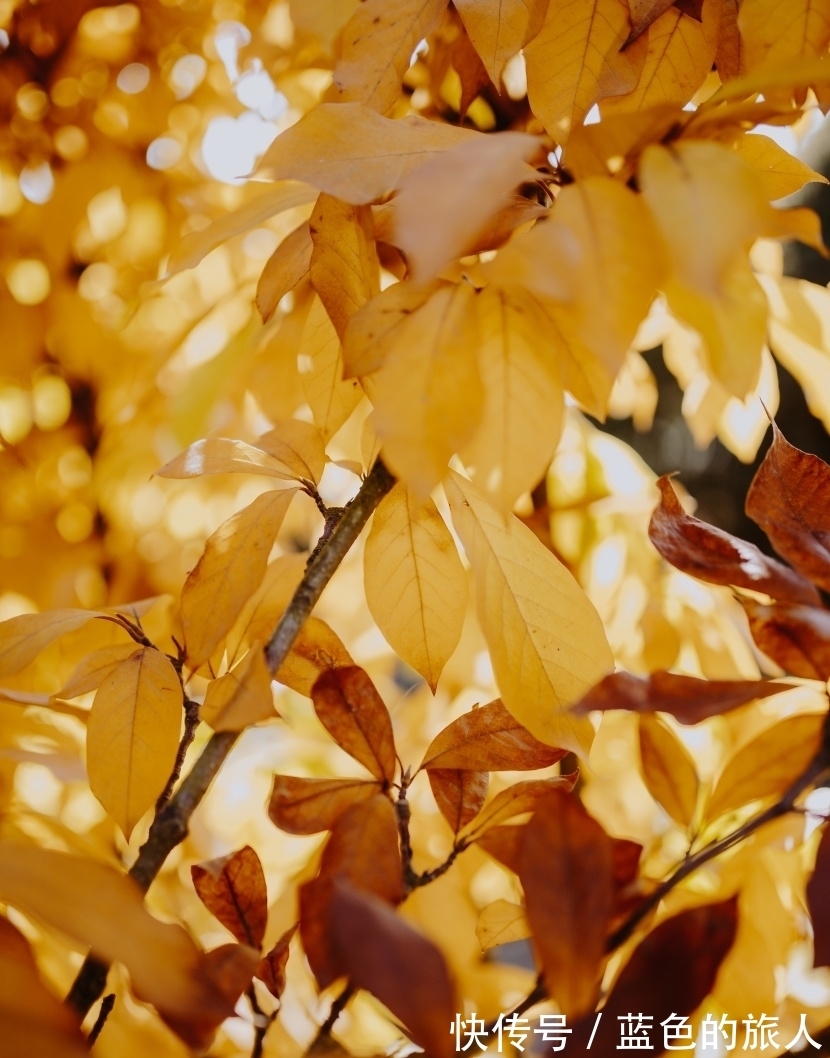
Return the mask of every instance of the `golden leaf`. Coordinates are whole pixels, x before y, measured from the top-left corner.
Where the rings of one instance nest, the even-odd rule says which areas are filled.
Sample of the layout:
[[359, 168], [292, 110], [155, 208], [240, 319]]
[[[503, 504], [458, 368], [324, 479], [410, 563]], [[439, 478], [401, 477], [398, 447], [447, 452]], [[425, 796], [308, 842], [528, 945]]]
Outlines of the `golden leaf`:
[[364, 551], [364, 580], [367, 604], [374, 619], [387, 641], [402, 658], [426, 679], [434, 693], [441, 671], [457, 645], [460, 638], [467, 603], [467, 578], [451, 535], [431, 499], [419, 504], [404, 483], [398, 483], [377, 507]]
[[346, 810], [359, 801], [368, 800], [382, 791], [380, 782], [361, 779], [320, 779], [275, 775], [268, 808], [269, 819], [280, 829], [290, 834], [309, 834], [331, 829]]
[[332, 668], [354, 665], [353, 660], [338, 636], [325, 622], [312, 616], [307, 619], [295, 640], [287, 657], [276, 673], [274, 678], [297, 692], [310, 698], [313, 685], [321, 674]]
[[368, 206], [353, 206], [325, 194], [320, 194], [309, 223], [312, 245], [310, 268], [311, 280], [341, 341], [347, 324], [356, 311], [379, 292], [379, 265], [374, 239], [372, 212]]
[[256, 307], [265, 323], [270, 319], [283, 296], [294, 288], [309, 271], [312, 249], [311, 237], [308, 223], [304, 222], [283, 240], [266, 263], [258, 281], [255, 299]]
[[689, 827], [694, 819], [699, 789], [699, 781], [693, 760], [683, 745], [666, 724], [655, 716], [646, 714], [639, 717], [639, 744], [643, 778], [650, 793], [673, 820], [683, 827]]
[[511, 514], [504, 518], [487, 503], [470, 482], [453, 473], [446, 486], [455, 525], [473, 568], [479, 620], [488, 643], [493, 667], [505, 706], [539, 741], [586, 755], [594, 733], [589, 721], [571, 715], [568, 708], [613, 667], [613, 660], [598, 613], [573, 577], [527, 527]]
[[95, 695], [87, 727], [87, 765], [91, 790], [128, 838], [136, 824], [164, 789], [175, 762], [182, 722], [182, 690], [175, 670], [169, 659], [157, 649], [142, 647], [121, 663], [104, 679]]
[[793, 60], [803, 60], [820, 56], [830, 42], [830, 14], [823, 0], [789, 0], [787, 4], [773, 3], [763, 0], [741, 0], [738, 16], [738, 24], [741, 36], [743, 69], [747, 71], [774, 68]]
[[156, 472], [157, 476], [171, 478], [188, 478], [214, 474], [243, 473], [266, 476], [284, 480], [293, 480], [295, 476], [290, 468], [266, 452], [239, 440], [224, 438], [208, 438], [196, 442]]
[[499, 85], [506, 62], [515, 55], [534, 37], [541, 27], [547, 5], [547, 0], [457, 0], [455, 5], [471, 41], [479, 55], [493, 84]]
[[480, 913], [476, 927], [476, 937], [484, 952], [498, 945], [524, 939], [531, 935], [530, 927], [523, 908], [519, 905], [504, 899], [500, 899], [485, 907]]
[[56, 639], [81, 627], [93, 619], [102, 616], [101, 612], [76, 609], [59, 609], [37, 614], [24, 614], [0, 623], [0, 677], [10, 676], [25, 668], [47, 646]]
[[352, 317], [343, 337], [344, 377], [363, 377], [380, 369], [399, 340], [399, 328], [408, 316], [415, 312], [425, 304], [437, 289], [449, 289], [448, 284], [439, 282], [420, 284], [404, 281], [392, 285], [368, 303]]
[[814, 170], [799, 159], [785, 150], [769, 137], [759, 134], [741, 135], [734, 144], [734, 149], [745, 162], [758, 170], [760, 174], [760, 182], [766, 196], [771, 200], [785, 197], [798, 191], [807, 183], [812, 181], [827, 183], [827, 178]]
[[459, 838], [465, 841], [476, 841], [486, 833], [509, 820], [534, 811], [539, 800], [553, 790], [571, 791], [578, 778], [578, 772], [546, 779], [528, 780], [516, 783], [504, 789], [488, 802], [482, 810], [459, 834]]
[[62, 698], [75, 698], [98, 688], [103, 679], [119, 664], [135, 651], [135, 642], [102, 647], [88, 654], [80, 662], [58, 694]]
[[344, 424], [356, 407], [363, 394], [357, 382], [351, 379], [344, 379], [343, 358], [340, 340], [319, 296], [315, 295], [305, 325], [300, 345], [298, 361], [302, 387], [313, 415], [315, 424], [323, 436], [327, 440]]
[[319, 430], [312, 424], [295, 419], [276, 421], [274, 428], [257, 438], [257, 446], [278, 460], [293, 472], [297, 480], [309, 480], [316, 484], [322, 476], [326, 463], [325, 442]]
[[270, 676], [261, 645], [255, 643], [236, 667], [209, 684], [199, 714], [201, 719], [207, 723], [216, 731], [240, 731], [249, 726], [274, 717], [278, 715], [274, 707]]

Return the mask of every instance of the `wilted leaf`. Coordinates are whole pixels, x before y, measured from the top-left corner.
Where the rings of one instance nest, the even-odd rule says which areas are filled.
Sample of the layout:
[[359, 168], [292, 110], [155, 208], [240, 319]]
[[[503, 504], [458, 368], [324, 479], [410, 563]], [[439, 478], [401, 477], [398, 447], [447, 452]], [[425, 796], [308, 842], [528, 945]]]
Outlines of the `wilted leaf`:
[[706, 819], [711, 819], [756, 800], [783, 793], [803, 774], [814, 759], [820, 747], [826, 718], [822, 715], [811, 714], [784, 718], [743, 747], [725, 764], [706, 807]]
[[531, 936], [531, 929], [524, 910], [522, 906], [503, 899], [499, 899], [485, 907], [480, 913], [476, 927], [476, 936], [483, 952], [502, 944], [524, 939]]
[[561, 760], [567, 752], [540, 742], [530, 734], [500, 702], [496, 701], [472, 710], [451, 723], [430, 743], [420, 767], [430, 769], [463, 769], [488, 771], [509, 770], [531, 770], [547, 767]]
[[379, 628], [396, 653], [425, 678], [434, 694], [441, 671], [458, 644], [466, 611], [467, 577], [451, 535], [432, 500], [419, 504], [404, 483], [397, 483], [375, 511], [364, 553], [364, 580], [367, 605]]
[[391, 109], [400, 95], [403, 78], [410, 65], [414, 49], [439, 23], [446, 9], [447, 0], [407, 0], [391, 5], [385, 0], [364, 0], [344, 28], [340, 56], [333, 72], [338, 101], [362, 103], [383, 114]]
[[397, 187], [405, 174], [462, 140], [479, 135], [471, 130], [431, 121], [412, 115], [402, 120], [387, 119], [362, 103], [324, 103], [315, 107], [298, 122], [280, 134], [266, 151], [258, 167], [258, 177], [277, 180], [292, 176], [306, 181], [318, 189], [354, 205], [368, 204], [378, 200], [387, 192]]
[[388, 784], [394, 779], [396, 767], [396, 753], [391, 721], [388, 710], [366, 672], [357, 666], [332, 668], [319, 676], [312, 689], [311, 696], [318, 718], [335, 741], [350, 755], [361, 763], [378, 779]]
[[351, 317], [367, 302], [379, 292], [379, 265], [374, 239], [372, 212], [368, 206], [353, 206], [326, 194], [320, 194], [309, 223], [313, 247], [310, 265], [311, 280], [340, 339]]
[[489, 782], [488, 771], [448, 769], [429, 769], [427, 774], [437, 806], [455, 834], [474, 819], [482, 809], [486, 799]]
[[259, 586], [265, 574], [269, 555], [296, 489], [267, 491], [221, 525], [207, 540], [204, 551], [196, 566], [189, 574], [182, 591], [181, 608], [188, 664], [195, 669], [208, 659], [230, 629], [246, 602]]
[[47, 646], [56, 639], [81, 627], [94, 618], [103, 616], [100, 612], [77, 609], [59, 609], [43, 613], [25, 614], [0, 623], [0, 677], [10, 676], [25, 668]]
[[321, 674], [331, 669], [353, 665], [353, 660], [338, 636], [324, 621], [311, 615], [306, 621], [295, 639], [289, 654], [274, 676], [277, 681], [305, 696], [311, 697], [312, 687]]
[[694, 762], [688, 752], [666, 724], [653, 715], [642, 714], [639, 721], [639, 745], [643, 776], [646, 786], [653, 797], [676, 823], [683, 827], [690, 827], [695, 814], [699, 787], [699, 781]]
[[519, 860], [519, 875], [525, 894], [526, 911], [548, 991], [567, 1018], [576, 1017], [593, 1008], [597, 996], [605, 953], [605, 942], [613, 906], [612, 848], [610, 839], [601, 826], [587, 814], [579, 801], [560, 790], [553, 790], [538, 801], [532, 821], [526, 827]]
[[256, 306], [264, 322], [268, 321], [274, 313], [282, 297], [294, 288], [309, 271], [313, 246], [308, 222], [304, 222], [282, 241], [266, 263], [258, 281], [255, 298]]
[[821, 837], [812, 874], [807, 884], [806, 891], [807, 904], [813, 931], [814, 954], [813, 966], [830, 966], [830, 901], [828, 897], [830, 891], [830, 828], [825, 827]]
[[788, 685], [765, 680], [740, 681], [708, 680], [666, 672], [657, 672], [645, 678], [621, 671], [608, 675], [584, 696], [573, 709], [576, 714], [583, 715], [595, 710], [623, 709], [640, 713], [667, 712], [682, 724], [695, 724], [712, 716], [720, 715], [755, 700], [781, 693], [789, 689]]
[[[720, 965], [733, 944], [737, 927], [737, 898], [683, 912], [663, 922], [642, 941], [616, 980], [603, 1008], [602, 1022], [591, 1046], [591, 1054], [603, 1058], [617, 1058], [620, 1038], [620, 1020], [630, 1014], [648, 1010], [655, 1028], [672, 1016], [688, 1017], [711, 991]], [[580, 1053], [586, 1050], [597, 1018], [590, 1014], [575, 1026], [568, 1045]]]
[[547, 0], [456, 0], [455, 6], [461, 18], [465, 28], [494, 85], [498, 86], [506, 62], [516, 54], [534, 37], [541, 27], [547, 6]]
[[379, 782], [356, 779], [330, 779], [298, 778], [275, 774], [268, 809], [269, 816], [273, 823], [282, 830], [292, 834], [309, 834], [331, 829], [346, 809], [359, 801], [369, 800], [382, 790]]
[[661, 502], [652, 515], [649, 527], [649, 538], [663, 557], [681, 571], [711, 583], [729, 585], [766, 593], [779, 600], [811, 604], [818, 603], [819, 597], [815, 589], [797, 573], [781, 563], [766, 556], [755, 546], [687, 514], [683, 509], [668, 477], [663, 476], [657, 482], [661, 495]]
[[87, 766], [91, 790], [128, 838], [136, 824], [163, 791], [175, 763], [182, 722], [182, 690], [174, 667], [166, 656], [154, 648], [142, 647], [111, 671], [101, 684], [95, 696], [87, 725]]
[[280, 999], [285, 988], [286, 980], [286, 966], [289, 955], [289, 944], [298, 926], [294, 925], [284, 933], [280, 937], [272, 948], [262, 959], [255, 970], [254, 975], [261, 980], [276, 999]]
[[594, 733], [588, 722], [569, 713], [567, 708], [612, 667], [612, 659], [599, 615], [573, 577], [532, 532], [511, 514], [504, 518], [484, 501], [469, 482], [454, 473], [447, 486], [454, 524], [464, 544], [475, 578], [478, 617], [486, 638], [504, 706], [541, 742], [585, 755]]
[[247, 845], [233, 854], [200, 864], [191, 865], [191, 875], [196, 893], [208, 909], [233, 935], [240, 942], [256, 949], [261, 949], [267, 922], [268, 907], [266, 883], [261, 861], [254, 849]]
[[63, 698], [74, 698], [96, 689], [107, 675], [119, 664], [135, 651], [135, 642], [129, 642], [100, 648], [85, 656], [78, 665], [58, 694]]
[[240, 440], [224, 438], [209, 438], [196, 442], [156, 472], [156, 476], [172, 478], [188, 478], [211, 474], [242, 473], [267, 476], [283, 480], [291, 480], [295, 477], [290, 468], [265, 452]]
[[576, 783], [580, 772], [576, 771], [566, 775], [536, 780], [528, 780], [515, 783], [503, 790], [492, 799], [472, 822], [461, 832], [460, 837], [468, 841], [478, 841], [481, 836], [492, 828], [526, 813], [535, 811], [539, 799], [552, 791], [559, 790], [570, 793]]
[[200, 719], [207, 723], [216, 731], [240, 731], [249, 726], [277, 716], [274, 706], [270, 675], [261, 645], [254, 644], [239, 664], [233, 669], [209, 684], [199, 712]]
[[355, 986], [367, 990], [382, 1002], [406, 1027], [413, 1040], [435, 1058], [448, 1058], [455, 1050], [448, 1030], [458, 1006], [454, 988], [444, 958], [437, 947], [415, 930], [382, 901], [340, 880], [335, 884], [331, 910], [332, 939], [339, 965]]
[[759, 649], [793, 676], [824, 681], [830, 678], [830, 611], [816, 606], [781, 603], [766, 606], [751, 599], [742, 599], [753, 638]]
[[297, 479], [319, 483], [326, 465], [325, 441], [318, 430], [313, 424], [294, 419], [278, 421], [274, 428], [257, 438], [257, 446], [274, 457], [294, 472]]

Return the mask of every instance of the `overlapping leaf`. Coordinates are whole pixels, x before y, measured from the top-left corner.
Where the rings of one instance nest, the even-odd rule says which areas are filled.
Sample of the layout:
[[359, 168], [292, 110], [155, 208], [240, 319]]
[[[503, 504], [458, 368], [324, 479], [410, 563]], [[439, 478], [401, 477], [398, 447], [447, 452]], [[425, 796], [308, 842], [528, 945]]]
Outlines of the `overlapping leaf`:
[[348, 321], [367, 301], [380, 292], [379, 281], [379, 265], [375, 244], [371, 209], [367, 206], [353, 206], [323, 193], [318, 199], [309, 223], [312, 246], [310, 272], [312, 282], [338, 335], [342, 339]]
[[639, 745], [643, 777], [649, 792], [674, 821], [684, 827], [689, 827], [694, 819], [700, 785], [694, 762], [686, 749], [666, 725], [656, 717], [646, 714], [640, 716], [639, 729]]
[[350, 755], [361, 763], [379, 780], [387, 784], [393, 782], [396, 766], [396, 755], [391, 719], [384, 703], [366, 672], [357, 666], [331, 668], [319, 677], [312, 688], [311, 696], [318, 718], [335, 741]]
[[471, 769], [434, 768], [426, 771], [437, 806], [455, 834], [477, 817], [484, 805], [489, 787], [489, 772]]
[[207, 723], [216, 731], [240, 731], [249, 726], [276, 716], [271, 687], [271, 676], [260, 644], [254, 644], [239, 664], [230, 671], [209, 684], [199, 714], [201, 719]]
[[263, 942], [267, 920], [268, 907], [266, 883], [262, 865], [255, 850], [249, 846], [245, 846], [233, 854], [191, 867], [191, 875], [196, 893], [208, 909], [233, 935], [240, 942], [259, 951]]
[[357, 779], [330, 779], [298, 778], [275, 774], [268, 809], [269, 817], [278, 828], [292, 834], [309, 834], [331, 829], [343, 813], [354, 804], [372, 798], [382, 790], [379, 782]]

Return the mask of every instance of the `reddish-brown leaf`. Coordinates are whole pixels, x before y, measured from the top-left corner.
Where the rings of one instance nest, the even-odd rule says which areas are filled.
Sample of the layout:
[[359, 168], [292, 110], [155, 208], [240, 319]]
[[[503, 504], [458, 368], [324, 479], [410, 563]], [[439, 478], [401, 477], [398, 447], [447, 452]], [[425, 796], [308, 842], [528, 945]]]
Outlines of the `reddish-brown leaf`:
[[477, 840], [477, 844], [493, 857], [514, 873], [518, 874], [519, 868], [519, 858], [524, 837], [525, 824], [508, 824], [492, 827]]
[[830, 611], [819, 607], [780, 603], [765, 605], [750, 599], [742, 599], [753, 638], [761, 651], [792, 675], [804, 678], [826, 680], [830, 677]]
[[[632, 1013], [647, 1013], [653, 1018], [652, 1045], [657, 1041], [654, 1053], [660, 1053], [662, 1037], [659, 1025], [673, 1014], [685, 1017], [693, 1012], [712, 989], [719, 966], [733, 944], [737, 925], [737, 900], [733, 898], [724, 902], [683, 912], [658, 926], [638, 947], [617, 979], [603, 1009], [603, 1016], [591, 1048], [591, 1058], [617, 1058], [620, 1039], [620, 1018]], [[585, 1053], [595, 1022], [595, 1015], [589, 1014], [576, 1025], [568, 1044], [574, 1053]]]
[[485, 803], [489, 782], [489, 772], [483, 771], [437, 768], [427, 772], [433, 795], [441, 813], [455, 833], [472, 820], [480, 811]]
[[665, 672], [658, 672], [644, 678], [624, 672], [616, 672], [606, 677], [574, 706], [574, 711], [583, 715], [594, 710], [604, 711], [618, 709], [641, 713], [664, 712], [671, 715], [682, 724], [691, 725], [713, 716], [722, 714], [752, 701], [780, 693], [790, 689], [787, 685], [766, 680], [748, 681], [711, 681]]
[[566, 750], [551, 747], [538, 741], [504, 706], [499, 699], [489, 704], [473, 710], [451, 723], [432, 741], [425, 754], [421, 767], [429, 769], [466, 769], [478, 771], [515, 770], [532, 770], [546, 767], [562, 759], [566, 754]]
[[783, 564], [766, 556], [755, 546], [687, 514], [683, 509], [668, 477], [664, 476], [656, 482], [661, 493], [661, 502], [651, 516], [649, 535], [655, 547], [666, 560], [682, 571], [710, 583], [733, 586], [763, 592], [779, 600], [812, 604], [820, 602], [816, 589], [796, 572]]
[[813, 872], [806, 889], [807, 902], [814, 934], [814, 966], [830, 966], [830, 827], [825, 827], [819, 846]]
[[197, 895], [211, 912], [240, 942], [258, 950], [261, 948], [267, 921], [268, 904], [265, 877], [259, 857], [253, 848], [246, 846], [233, 854], [191, 867], [191, 875]]
[[369, 799], [380, 792], [380, 784], [374, 781], [355, 779], [317, 779], [275, 775], [268, 810], [271, 821], [283, 831], [293, 834], [310, 834], [331, 829], [343, 813], [355, 803]]
[[260, 961], [255, 969], [254, 974], [268, 989], [276, 999], [280, 999], [285, 988], [286, 980], [286, 967], [289, 955], [289, 948], [290, 942], [297, 928], [296, 924], [283, 933], [272, 948]]
[[526, 828], [519, 858], [519, 877], [524, 888], [526, 909], [548, 992], [568, 1018], [580, 1016], [593, 1007], [597, 997], [605, 951], [605, 944], [614, 903], [613, 853], [611, 840], [600, 825], [587, 813], [578, 800], [554, 789], [538, 802], [533, 818]]
[[579, 773], [578, 769], [571, 773], [546, 779], [530, 780], [516, 783], [498, 793], [464, 829], [461, 836], [468, 841], [477, 841], [486, 830], [515, 818], [520, 815], [534, 811], [540, 798], [552, 790], [571, 791], [576, 783]]
[[365, 671], [355, 665], [325, 671], [314, 684], [311, 696], [317, 715], [329, 733], [346, 752], [366, 767], [375, 777], [388, 783], [395, 777], [396, 755], [391, 721], [387, 708]]
[[787, 441], [773, 422], [773, 440], [754, 478], [746, 497], [746, 512], [765, 532], [778, 553], [815, 584], [830, 591], [830, 466], [818, 457], [800, 450]]
[[627, 886], [636, 879], [639, 869], [639, 862], [643, 849], [642, 845], [632, 840], [612, 838], [612, 869], [614, 885], [620, 888]]
[[332, 942], [341, 970], [356, 987], [367, 990], [383, 1003], [406, 1027], [413, 1041], [422, 1047], [431, 1058], [448, 1058], [455, 1050], [449, 1029], [458, 1007], [454, 989], [445, 960], [438, 948], [380, 900], [338, 880], [334, 885], [331, 913]]

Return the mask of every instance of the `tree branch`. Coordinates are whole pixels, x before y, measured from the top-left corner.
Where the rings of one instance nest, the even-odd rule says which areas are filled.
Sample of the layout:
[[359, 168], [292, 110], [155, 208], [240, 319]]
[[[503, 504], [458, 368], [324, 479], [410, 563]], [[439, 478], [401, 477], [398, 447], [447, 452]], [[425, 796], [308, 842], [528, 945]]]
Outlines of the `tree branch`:
[[[390, 491], [395, 479], [378, 458], [354, 499], [344, 512], [319, 551], [309, 563], [306, 572], [291, 601], [280, 619], [266, 648], [266, 658], [270, 672], [274, 673], [286, 658], [302, 626], [334, 573], [348, 552], [382, 498]], [[188, 834], [188, 822], [239, 737], [236, 732], [216, 732], [211, 737], [177, 791], [156, 815], [148, 835], [129, 874], [145, 893], [171, 852]], [[106, 983], [107, 965], [88, 955], [67, 997], [67, 1001], [83, 1018], [102, 993]]]

